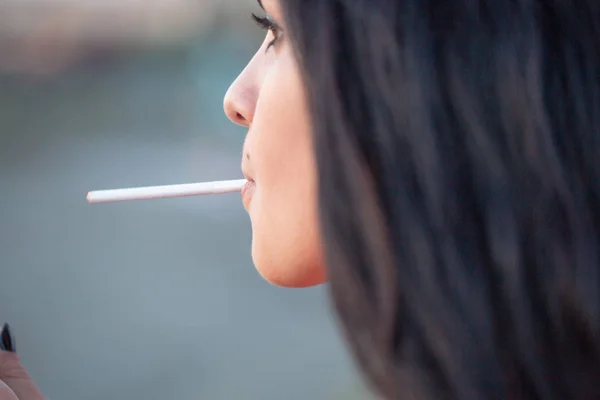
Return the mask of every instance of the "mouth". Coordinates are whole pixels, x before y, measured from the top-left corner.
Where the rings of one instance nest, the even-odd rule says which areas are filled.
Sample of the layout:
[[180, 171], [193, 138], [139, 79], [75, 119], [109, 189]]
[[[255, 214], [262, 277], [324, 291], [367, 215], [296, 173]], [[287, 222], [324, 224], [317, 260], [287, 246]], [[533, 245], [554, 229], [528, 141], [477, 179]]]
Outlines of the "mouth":
[[243, 188], [242, 187], [241, 194], [242, 200], [244, 207], [247, 211], [249, 211], [251, 202], [256, 185], [255, 181], [247, 177], [247, 181]]

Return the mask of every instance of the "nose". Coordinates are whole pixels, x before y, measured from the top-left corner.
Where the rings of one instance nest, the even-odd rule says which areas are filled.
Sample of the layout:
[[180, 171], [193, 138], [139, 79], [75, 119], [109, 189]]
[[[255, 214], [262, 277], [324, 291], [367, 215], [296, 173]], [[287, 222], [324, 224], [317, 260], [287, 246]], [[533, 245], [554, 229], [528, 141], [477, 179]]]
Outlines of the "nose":
[[232, 84], [228, 90], [224, 98], [224, 111], [226, 115], [233, 123], [248, 127], [252, 123], [257, 97], [258, 90], [249, 78], [248, 71], [244, 71]]

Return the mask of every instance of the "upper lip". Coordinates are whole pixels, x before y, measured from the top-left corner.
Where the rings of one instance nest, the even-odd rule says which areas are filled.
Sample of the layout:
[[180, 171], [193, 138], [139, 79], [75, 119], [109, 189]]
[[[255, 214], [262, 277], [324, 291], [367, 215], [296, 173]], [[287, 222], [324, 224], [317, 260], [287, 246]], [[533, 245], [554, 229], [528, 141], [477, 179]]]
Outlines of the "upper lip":
[[242, 164], [242, 173], [245, 178], [250, 182], [254, 182], [254, 179], [252, 175], [248, 170], [248, 168], [246, 165]]

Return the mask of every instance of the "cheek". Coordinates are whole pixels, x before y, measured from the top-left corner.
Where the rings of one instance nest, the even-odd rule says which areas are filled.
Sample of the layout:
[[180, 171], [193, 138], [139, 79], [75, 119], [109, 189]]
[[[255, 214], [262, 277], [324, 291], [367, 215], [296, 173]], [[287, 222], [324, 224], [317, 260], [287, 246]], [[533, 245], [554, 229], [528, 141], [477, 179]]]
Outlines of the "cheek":
[[251, 132], [251, 160], [257, 184], [250, 210], [253, 229], [253, 260], [260, 273], [271, 283], [282, 286], [308, 286], [322, 283], [325, 279], [321, 242], [319, 233], [316, 192], [316, 167], [313, 153], [310, 127], [300, 80], [294, 66], [273, 65], [262, 85]]

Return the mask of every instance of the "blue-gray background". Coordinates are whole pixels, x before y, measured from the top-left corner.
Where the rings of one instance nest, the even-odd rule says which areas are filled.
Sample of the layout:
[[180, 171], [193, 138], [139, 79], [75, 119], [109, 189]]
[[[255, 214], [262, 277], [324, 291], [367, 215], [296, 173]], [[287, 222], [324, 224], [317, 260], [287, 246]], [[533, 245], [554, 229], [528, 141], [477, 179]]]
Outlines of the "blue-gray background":
[[46, 71], [43, 56], [24, 59], [18, 67], [6, 63], [0, 79], [0, 321], [10, 321], [22, 359], [46, 395], [52, 399], [178, 399], [352, 399], [367, 398], [338, 332], [325, 287], [299, 290], [281, 289], [267, 284], [255, 271], [250, 260], [250, 225], [237, 194], [230, 195], [89, 206], [85, 201], [85, 192], [95, 189], [239, 178], [240, 152], [246, 130], [233, 126], [222, 113], [222, 95], [262, 41], [261, 34], [234, 8], [224, 8], [218, 22], [192, 36], [174, 43], [115, 50], [109, 45], [69, 64]]

